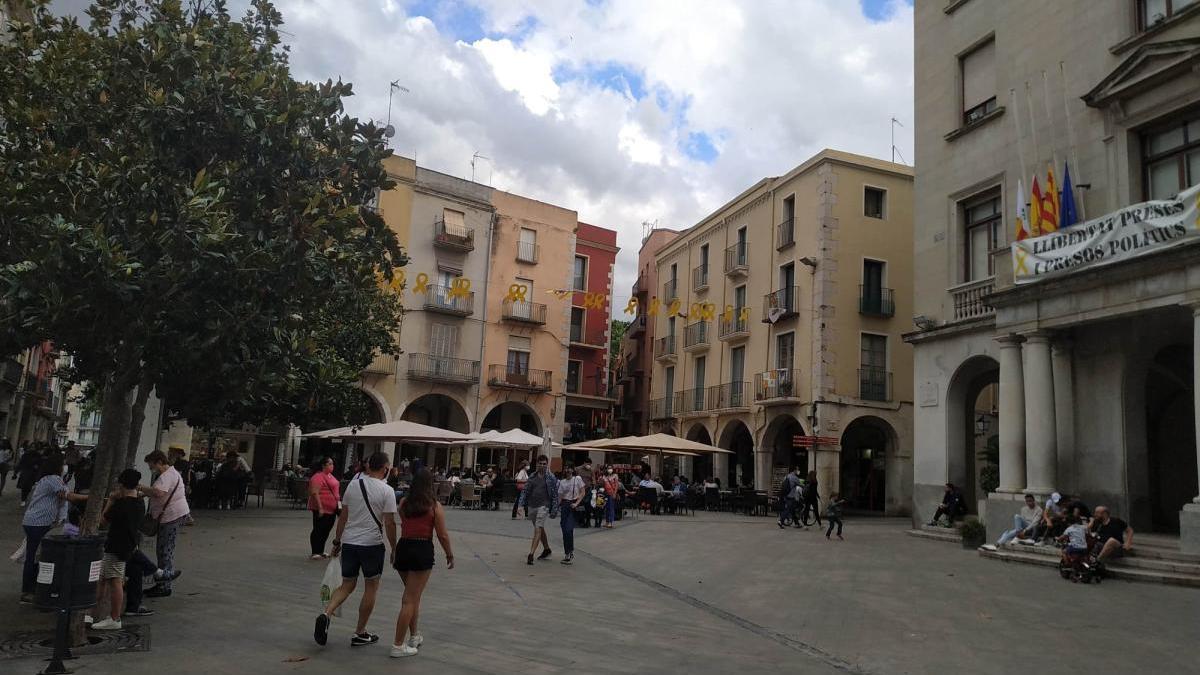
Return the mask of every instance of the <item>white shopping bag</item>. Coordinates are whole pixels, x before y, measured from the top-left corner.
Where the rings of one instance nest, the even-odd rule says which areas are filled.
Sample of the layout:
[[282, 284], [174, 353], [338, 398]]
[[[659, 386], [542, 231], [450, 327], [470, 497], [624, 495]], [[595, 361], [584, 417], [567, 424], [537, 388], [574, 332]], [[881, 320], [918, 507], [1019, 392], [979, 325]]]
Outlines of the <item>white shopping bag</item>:
[[25, 555], [26, 543], [23, 538], [15, 552], [10, 556], [10, 560], [18, 564], [23, 564]]
[[[333, 593], [341, 584], [342, 580], [340, 562], [337, 557], [331, 557], [325, 569], [320, 589], [320, 601], [322, 610], [327, 606], [331, 599]], [[340, 607], [332, 615], [341, 617]]]

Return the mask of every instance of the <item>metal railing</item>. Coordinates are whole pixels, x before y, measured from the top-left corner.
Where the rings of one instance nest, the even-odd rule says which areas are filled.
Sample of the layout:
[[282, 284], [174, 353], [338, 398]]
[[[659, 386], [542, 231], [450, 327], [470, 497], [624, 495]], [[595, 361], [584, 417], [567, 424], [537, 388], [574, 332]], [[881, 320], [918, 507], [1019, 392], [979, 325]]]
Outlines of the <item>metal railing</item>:
[[479, 382], [480, 370], [480, 362], [472, 360], [418, 353], [410, 353], [407, 374], [410, 379], [454, 383], [469, 384]]
[[775, 321], [795, 315], [797, 310], [797, 299], [799, 295], [799, 288], [793, 286], [777, 290], [764, 296], [763, 322], [772, 322], [773, 316]]
[[728, 274], [748, 271], [748, 242], [739, 242], [731, 246], [725, 250], [724, 265], [724, 272]]
[[639, 315], [630, 322], [630, 326], [627, 330], [627, 334], [631, 336], [638, 334], [645, 330], [646, 326], [646, 319], [645, 315]]
[[705, 321], [700, 321], [686, 326], [685, 331], [684, 348], [688, 348], [706, 346], [709, 344], [709, 322]]
[[719, 338], [723, 339], [745, 335], [749, 333], [748, 320], [742, 318], [740, 308], [734, 308], [732, 317], [727, 321], [723, 316], [720, 320], [719, 329]]
[[649, 402], [649, 418], [654, 420], [669, 419], [675, 415], [674, 396], [668, 396], [663, 398], [653, 399]]
[[677, 354], [677, 343], [675, 335], [669, 335], [655, 340], [655, 344], [654, 355], [656, 359], [661, 358], [674, 358]]
[[518, 242], [516, 256], [518, 261], [530, 263], [537, 263], [539, 258], [540, 248], [537, 244], [530, 242]]
[[665, 282], [663, 286], [663, 295], [661, 299], [663, 303], [668, 303], [677, 298], [678, 298], [677, 288], [678, 284], [676, 279], [672, 279], [672, 280]]
[[490, 364], [488, 372], [488, 384], [493, 387], [521, 389], [532, 391], [549, 391], [551, 387], [552, 375], [551, 371], [525, 368], [511, 368], [505, 364]]
[[795, 368], [778, 368], [762, 372], [755, 375], [753, 388], [755, 401], [765, 401], [773, 399], [792, 398], [799, 396], [795, 386]]
[[699, 290], [708, 287], [708, 264], [698, 266], [693, 269], [692, 280], [693, 281], [692, 286], [694, 290]]
[[363, 369], [363, 373], [385, 375], [396, 375], [398, 358], [391, 354], [377, 353], [369, 364]]
[[435, 245], [457, 250], [469, 251], [474, 249], [474, 229], [456, 225], [448, 225], [443, 218], [437, 218], [435, 222]]
[[985, 296], [990, 295], [994, 289], [994, 278], [990, 277], [957, 286], [949, 289], [953, 301], [954, 321], [961, 321], [994, 315], [994, 308], [984, 300]]
[[781, 249], [793, 244], [795, 240], [794, 233], [794, 218], [789, 218], [780, 223], [777, 227], [777, 249]]
[[680, 415], [699, 412], [707, 410], [707, 401], [706, 390], [702, 387], [692, 387], [679, 392], [674, 392], [674, 401], [675, 413]]
[[707, 410], [720, 410], [745, 407], [749, 405], [749, 382], [732, 382], [708, 387], [708, 396]]
[[877, 401], [891, 401], [892, 373], [880, 367], [866, 367], [858, 370], [859, 386], [859, 398], [864, 400]]
[[861, 314], [888, 318], [894, 316], [895, 310], [893, 289], [874, 286], [860, 285], [859, 310]]
[[456, 294], [450, 287], [435, 285], [429, 288], [426, 294], [424, 305], [424, 309], [465, 316], [473, 313], [474, 291], [469, 291], [464, 295]]
[[547, 308], [545, 304], [512, 300], [502, 300], [502, 318], [515, 321], [539, 324], [546, 324]]

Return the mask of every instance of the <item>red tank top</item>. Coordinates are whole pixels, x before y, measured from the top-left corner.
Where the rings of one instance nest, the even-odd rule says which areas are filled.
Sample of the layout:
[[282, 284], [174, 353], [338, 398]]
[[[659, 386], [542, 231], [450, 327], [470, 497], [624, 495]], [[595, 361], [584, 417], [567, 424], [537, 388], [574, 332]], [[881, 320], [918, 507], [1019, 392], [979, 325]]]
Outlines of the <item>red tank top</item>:
[[431, 539], [434, 527], [433, 523], [434, 519], [434, 512], [432, 508], [427, 513], [418, 516], [406, 517], [401, 512], [401, 538], [410, 539]]

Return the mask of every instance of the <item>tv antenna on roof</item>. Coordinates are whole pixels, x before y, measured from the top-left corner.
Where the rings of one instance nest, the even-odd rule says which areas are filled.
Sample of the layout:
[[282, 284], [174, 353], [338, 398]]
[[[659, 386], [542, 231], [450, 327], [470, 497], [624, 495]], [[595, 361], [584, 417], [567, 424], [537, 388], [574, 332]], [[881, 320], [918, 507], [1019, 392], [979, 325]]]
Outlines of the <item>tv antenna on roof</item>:
[[[483, 155], [476, 151], [473, 155], [470, 163], [472, 172], [471, 177], [472, 182], [475, 182], [476, 170], [476, 162], [480, 159], [487, 160], [489, 163], [489, 168], [491, 168], [491, 159], [488, 157]], [[490, 186], [491, 180], [491, 171], [489, 171], [489, 179], [488, 183]]]
[[389, 100], [387, 121], [384, 132], [384, 136], [389, 139], [395, 136], [395, 129], [391, 124], [392, 103], [394, 94], [397, 90], [407, 93], [411, 93], [409, 89], [399, 84], [398, 80], [390, 82], [389, 91]]
[[[895, 164], [898, 151], [895, 142], [895, 128], [898, 124], [902, 129], [905, 126], [897, 119], [893, 116], [891, 119], [891, 139], [892, 161]], [[901, 156], [901, 161], [906, 164], [902, 155]]]

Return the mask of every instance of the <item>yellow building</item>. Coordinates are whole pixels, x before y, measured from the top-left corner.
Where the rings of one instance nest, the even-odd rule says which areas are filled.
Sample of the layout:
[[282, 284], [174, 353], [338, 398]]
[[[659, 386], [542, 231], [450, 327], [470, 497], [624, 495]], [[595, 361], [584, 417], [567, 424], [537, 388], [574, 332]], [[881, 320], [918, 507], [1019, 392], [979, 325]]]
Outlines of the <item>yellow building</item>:
[[897, 514], [910, 511], [912, 472], [912, 355], [900, 338], [912, 318], [912, 169], [903, 165], [826, 149], [782, 177], [764, 178], [658, 251], [656, 296], [654, 364], [649, 410], [652, 431], [666, 431], [732, 450], [735, 454], [686, 462], [678, 469], [698, 479], [714, 474], [725, 485], [751, 485], [760, 490], [772, 489], [792, 465], [817, 473], [822, 498], [839, 491], [855, 507]]

